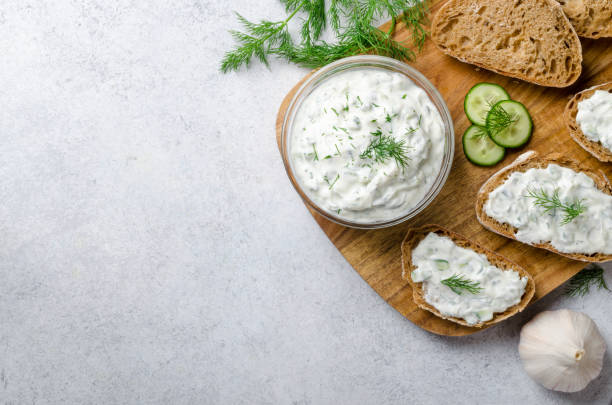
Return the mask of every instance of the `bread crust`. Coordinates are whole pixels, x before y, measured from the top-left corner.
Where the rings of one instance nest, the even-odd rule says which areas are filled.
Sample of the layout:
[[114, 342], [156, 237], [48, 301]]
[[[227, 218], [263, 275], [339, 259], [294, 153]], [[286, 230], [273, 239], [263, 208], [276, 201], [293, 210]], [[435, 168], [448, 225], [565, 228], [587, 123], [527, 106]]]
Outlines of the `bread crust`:
[[[562, 10], [561, 5], [555, 0], [448, 0], [438, 11], [432, 21], [431, 38], [439, 49], [446, 54], [463, 61], [497, 73], [548, 87], [566, 87], [574, 83], [580, 76], [582, 69], [582, 47], [575, 30]], [[546, 15], [540, 16], [534, 21], [506, 21], [515, 8], [522, 5], [527, 9], [535, 9], [536, 4], [541, 9], [546, 10]], [[493, 17], [478, 14], [483, 10], [487, 10], [495, 6], [503, 11], [494, 13]], [[543, 44], [550, 48], [550, 60], [546, 60], [540, 54]], [[546, 34], [536, 35], [537, 27], [548, 27]], [[496, 35], [495, 30], [502, 30], [502, 26], [507, 28], [504, 36]], [[454, 25], [463, 25], [462, 29], [453, 30]], [[548, 31], [553, 31], [558, 38], [554, 38]], [[461, 18], [467, 19], [464, 23], [459, 22]], [[461, 45], [464, 40], [468, 45]], [[474, 42], [473, 37], [479, 40]], [[493, 31], [488, 32], [487, 27]]]
[[[518, 229], [508, 224], [501, 223], [486, 214], [484, 206], [491, 192], [504, 183], [507, 178], [514, 172], [524, 172], [532, 168], [544, 168], [551, 164], [555, 164], [569, 168], [577, 172], [582, 172], [593, 179], [598, 189], [607, 194], [612, 195], [612, 187], [609, 181], [603, 172], [597, 172], [582, 168], [578, 163], [559, 154], [551, 154], [545, 157], [540, 157], [535, 151], [529, 151], [518, 157], [513, 163], [494, 174], [482, 185], [477, 195], [476, 206], [476, 213], [478, 221], [487, 229], [511, 239], [517, 240], [515, 235]], [[535, 247], [545, 249], [560, 255], [576, 260], [587, 262], [604, 262], [612, 260], [612, 255], [607, 255], [602, 253], [592, 254], [564, 253], [557, 250], [549, 242], [529, 244]]]
[[[599, 142], [593, 141], [587, 138], [576, 121], [576, 117], [578, 112], [578, 104], [579, 102], [589, 98], [598, 90], [608, 91], [608, 92], [612, 93], [612, 82], [607, 82], [582, 91], [578, 93], [570, 100], [566, 106], [564, 114], [564, 118], [570, 134], [573, 140], [589, 153], [602, 162], [612, 162], [612, 151], [606, 148]], [[612, 26], [612, 21], [610, 23]]]
[[594, 39], [605, 37], [612, 37], [612, 3], [608, 0], [557, 0], [562, 6], [563, 10], [579, 36]]
[[[506, 258], [468, 239], [437, 224], [431, 224], [416, 228], [410, 228], [402, 243], [402, 277], [412, 286], [413, 300], [417, 306], [434, 314], [439, 317], [465, 326], [482, 328], [500, 322], [525, 309], [535, 294], [535, 283], [531, 275], [523, 268]], [[431, 232], [450, 238], [457, 245], [485, 255], [491, 264], [503, 270], [516, 270], [520, 276], [528, 279], [525, 290], [520, 302], [501, 313], [496, 313], [491, 320], [476, 324], [469, 324], [464, 319], [446, 316], [442, 314], [433, 306], [425, 301], [422, 282], [414, 282], [411, 277], [411, 272], [416, 268], [412, 262], [412, 250]]]

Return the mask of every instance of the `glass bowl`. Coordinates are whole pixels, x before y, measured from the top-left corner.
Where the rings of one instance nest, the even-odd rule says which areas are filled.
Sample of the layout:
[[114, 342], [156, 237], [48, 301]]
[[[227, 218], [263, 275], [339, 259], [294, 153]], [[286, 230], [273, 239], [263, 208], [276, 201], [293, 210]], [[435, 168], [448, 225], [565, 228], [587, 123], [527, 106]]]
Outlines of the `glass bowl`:
[[[281, 153], [286, 171], [293, 186], [305, 203], [319, 214], [331, 221], [351, 228], [368, 229], [384, 228], [398, 224], [416, 216], [430, 204], [441, 190], [448, 177], [451, 167], [454, 154], [454, 132], [452, 120], [447, 105], [438, 91], [421, 73], [404, 63], [391, 58], [373, 55], [361, 55], [342, 59], [325, 66], [312, 74], [300, 87], [293, 97], [285, 114], [281, 132]], [[424, 90], [440, 114], [443, 123], [445, 144], [442, 164], [439, 172], [430, 189], [416, 205], [400, 215], [384, 221], [362, 222], [346, 219], [317, 205], [304, 190], [294, 175], [289, 149], [290, 139], [296, 115], [305, 99], [323, 82], [340, 73], [353, 69], [361, 69], [370, 68], [382, 69], [403, 74]]]

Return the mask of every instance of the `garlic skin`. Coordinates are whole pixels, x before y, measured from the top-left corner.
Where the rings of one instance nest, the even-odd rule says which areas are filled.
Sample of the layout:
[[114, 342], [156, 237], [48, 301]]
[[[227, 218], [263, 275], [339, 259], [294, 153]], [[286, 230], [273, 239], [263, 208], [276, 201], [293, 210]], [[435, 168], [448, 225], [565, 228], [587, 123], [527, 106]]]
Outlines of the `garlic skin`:
[[569, 310], [558, 310], [556, 311], [545, 311], [537, 315], [529, 322], [523, 326], [520, 336], [519, 354], [526, 372], [529, 376], [548, 389], [565, 392], [575, 392], [583, 389], [600, 374], [603, 364], [603, 359], [606, 348], [606, 344], [595, 323], [585, 314]]

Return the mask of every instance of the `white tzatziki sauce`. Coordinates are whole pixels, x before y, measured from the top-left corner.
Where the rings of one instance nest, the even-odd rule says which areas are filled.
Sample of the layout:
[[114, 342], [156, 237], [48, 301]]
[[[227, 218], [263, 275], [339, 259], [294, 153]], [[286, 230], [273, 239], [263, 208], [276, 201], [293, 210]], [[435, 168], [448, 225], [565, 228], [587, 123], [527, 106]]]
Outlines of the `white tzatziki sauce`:
[[[324, 81], [305, 98], [296, 115], [289, 142], [289, 154], [295, 176], [308, 197], [321, 208], [344, 219], [367, 223], [373, 223], [391, 220], [405, 214], [419, 203], [431, 188], [441, 169], [445, 147], [444, 126], [440, 114], [424, 90], [403, 74], [378, 68], [358, 68], [338, 74]], [[404, 166], [397, 159], [384, 154], [388, 149], [379, 144], [382, 157], [378, 159], [375, 146], [380, 142], [387, 144], [391, 142], [402, 148]]]
[[[485, 322], [492, 319], [495, 313], [501, 313], [510, 307], [519, 303], [524, 293], [528, 278], [520, 276], [518, 272], [513, 270], [503, 270], [491, 264], [486, 256], [469, 249], [458, 246], [450, 238], [433, 233], [429, 233], [412, 252], [412, 262], [415, 267], [410, 276], [414, 282], [423, 282], [424, 299], [444, 315], [463, 319], [470, 324]], [[455, 291], [441, 282], [454, 276], [459, 276], [463, 279], [478, 284], [480, 291], [474, 294], [461, 290]]]
[[[597, 253], [612, 254], [612, 196], [599, 190], [592, 178], [583, 173], [576, 172], [571, 169], [550, 163], [546, 168], [531, 168], [524, 172], [513, 172], [505, 182], [490, 193], [484, 208], [487, 215], [502, 223], [509, 224], [518, 229], [515, 236], [519, 241], [530, 244], [548, 242], [557, 250], [564, 253], [574, 253], [593, 254]], [[579, 202], [585, 210], [569, 222], [564, 221], [568, 212], [561, 208], [556, 208], [546, 211], [545, 207], [536, 205], [537, 200], [530, 196], [534, 192], [541, 196], [543, 191], [549, 198], [556, 194], [560, 203], [568, 207]]]
[[599, 142], [608, 150], [612, 151], [612, 93], [601, 90], [596, 90], [592, 96], [578, 103], [578, 110], [576, 120], [581, 130], [588, 139], [595, 142]]

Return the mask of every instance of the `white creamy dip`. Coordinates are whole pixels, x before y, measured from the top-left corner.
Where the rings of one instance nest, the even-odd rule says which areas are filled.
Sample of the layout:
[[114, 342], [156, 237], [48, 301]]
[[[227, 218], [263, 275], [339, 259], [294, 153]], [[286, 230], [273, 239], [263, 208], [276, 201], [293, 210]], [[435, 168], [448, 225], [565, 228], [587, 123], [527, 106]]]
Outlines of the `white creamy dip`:
[[588, 139], [595, 142], [599, 142], [608, 150], [612, 151], [612, 93], [601, 90], [596, 90], [592, 96], [578, 103], [578, 110], [576, 120], [581, 130]]
[[[403, 74], [376, 68], [358, 68], [341, 73], [323, 82], [305, 98], [296, 115], [289, 142], [288, 148], [294, 174], [304, 191], [313, 202], [327, 211], [345, 219], [368, 223], [381, 222], [399, 217], [417, 205], [432, 187], [442, 165], [445, 145], [444, 126], [440, 114], [424, 90]], [[392, 157], [380, 162], [362, 155], [380, 136], [398, 143], [403, 142], [406, 159], [404, 168]]]
[[[424, 296], [425, 300], [444, 315], [463, 319], [470, 324], [485, 322], [492, 319], [495, 313], [501, 313], [510, 307], [519, 303], [524, 293], [528, 279], [520, 276], [518, 272], [513, 270], [503, 270], [491, 264], [486, 256], [469, 249], [458, 246], [450, 238], [433, 233], [429, 233], [412, 252], [412, 262], [416, 268], [411, 274], [413, 282], [423, 282]], [[460, 294], [454, 291], [448, 286], [441, 282], [457, 275], [476, 283], [481, 290], [475, 294], [464, 291]]]
[[[550, 164], [545, 168], [533, 168], [523, 172], [515, 172], [500, 186], [490, 193], [484, 208], [486, 214], [499, 222], [509, 224], [517, 228], [516, 237], [519, 241], [531, 244], [549, 242], [559, 252], [592, 254], [597, 253], [612, 254], [612, 196], [604, 193], [597, 188], [593, 180], [589, 176], [555, 164]], [[535, 204], [535, 198], [528, 196], [530, 191], [543, 192], [552, 197], [557, 190], [560, 202], [566, 206], [581, 201], [585, 211], [564, 225], [565, 212], [558, 208], [545, 212], [544, 208]]]

